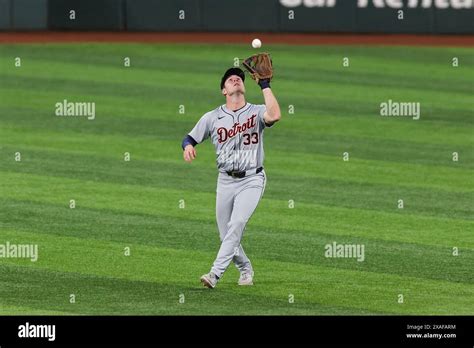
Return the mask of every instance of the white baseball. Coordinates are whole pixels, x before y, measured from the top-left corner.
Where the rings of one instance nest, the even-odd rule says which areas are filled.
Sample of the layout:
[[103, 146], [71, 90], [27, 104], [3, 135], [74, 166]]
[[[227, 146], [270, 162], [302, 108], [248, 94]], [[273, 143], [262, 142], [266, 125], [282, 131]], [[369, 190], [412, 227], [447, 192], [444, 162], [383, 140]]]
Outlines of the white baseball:
[[262, 44], [261, 40], [260, 40], [257, 38], [255, 38], [252, 42], [252, 47], [255, 48], [260, 48]]

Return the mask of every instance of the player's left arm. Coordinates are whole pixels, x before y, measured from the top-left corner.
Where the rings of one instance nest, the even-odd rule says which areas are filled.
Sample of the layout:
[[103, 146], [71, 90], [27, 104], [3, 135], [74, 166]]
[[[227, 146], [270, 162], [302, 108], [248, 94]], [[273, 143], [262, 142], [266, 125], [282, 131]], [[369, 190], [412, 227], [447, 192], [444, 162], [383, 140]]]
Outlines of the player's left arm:
[[270, 126], [281, 119], [281, 113], [279, 104], [272, 91], [269, 86], [262, 89], [264, 97], [266, 109], [264, 113], [264, 120], [267, 125]]

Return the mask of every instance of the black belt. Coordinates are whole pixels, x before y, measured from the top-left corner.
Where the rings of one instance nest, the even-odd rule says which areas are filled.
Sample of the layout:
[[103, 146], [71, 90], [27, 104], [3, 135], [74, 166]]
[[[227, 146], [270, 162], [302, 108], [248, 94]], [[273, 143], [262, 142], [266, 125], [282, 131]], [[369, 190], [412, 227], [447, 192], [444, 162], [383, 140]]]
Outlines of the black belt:
[[227, 171], [226, 173], [230, 176], [234, 177], [235, 178], [242, 178], [249, 175], [256, 174], [260, 173], [263, 169], [263, 167], [260, 167], [258, 168], [245, 171]]

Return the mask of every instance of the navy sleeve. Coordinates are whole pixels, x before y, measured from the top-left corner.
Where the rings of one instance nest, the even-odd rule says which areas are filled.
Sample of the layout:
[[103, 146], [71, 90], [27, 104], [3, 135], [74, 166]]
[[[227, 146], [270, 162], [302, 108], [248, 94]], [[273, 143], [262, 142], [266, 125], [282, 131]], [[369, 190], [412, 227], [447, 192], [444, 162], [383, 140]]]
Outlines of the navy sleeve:
[[182, 149], [184, 150], [187, 145], [192, 145], [193, 147], [197, 145], [197, 143], [193, 137], [192, 138], [189, 134], [183, 139], [182, 144]]

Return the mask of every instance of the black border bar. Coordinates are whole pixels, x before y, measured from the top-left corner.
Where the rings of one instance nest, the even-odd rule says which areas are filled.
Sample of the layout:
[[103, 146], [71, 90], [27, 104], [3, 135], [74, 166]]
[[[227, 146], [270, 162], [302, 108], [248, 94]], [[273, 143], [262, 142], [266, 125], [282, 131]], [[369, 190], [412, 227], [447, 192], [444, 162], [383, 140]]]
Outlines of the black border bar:
[[[16, 345], [24, 345], [93, 344], [107, 345], [156, 343], [163, 344], [202, 344], [205, 337], [209, 344], [238, 343], [243, 340], [255, 344], [298, 344], [305, 343], [316, 344], [320, 343], [352, 345], [356, 344], [377, 344], [425, 346], [444, 345], [474, 347], [474, 316], [292, 316], [173, 316], [2, 316], [0, 320], [0, 347], [6, 348]], [[46, 338], [18, 338], [19, 327], [27, 323], [37, 325], [55, 325], [55, 339], [52, 343]], [[432, 338], [433, 334], [455, 334], [456, 338]], [[407, 334], [428, 334], [428, 337], [408, 338]]]

